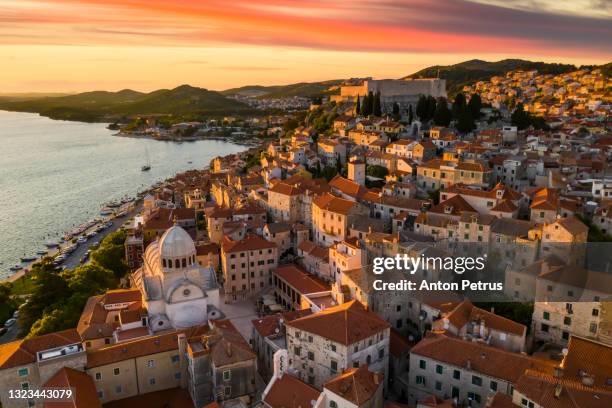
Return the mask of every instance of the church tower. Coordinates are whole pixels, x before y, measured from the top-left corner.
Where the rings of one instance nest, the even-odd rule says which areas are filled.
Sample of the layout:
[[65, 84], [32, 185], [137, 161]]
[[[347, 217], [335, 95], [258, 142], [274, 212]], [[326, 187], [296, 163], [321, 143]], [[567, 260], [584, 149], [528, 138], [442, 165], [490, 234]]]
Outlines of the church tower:
[[353, 159], [348, 164], [348, 178], [353, 181], [361, 185], [365, 185], [366, 175], [366, 167], [365, 162], [359, 159]]

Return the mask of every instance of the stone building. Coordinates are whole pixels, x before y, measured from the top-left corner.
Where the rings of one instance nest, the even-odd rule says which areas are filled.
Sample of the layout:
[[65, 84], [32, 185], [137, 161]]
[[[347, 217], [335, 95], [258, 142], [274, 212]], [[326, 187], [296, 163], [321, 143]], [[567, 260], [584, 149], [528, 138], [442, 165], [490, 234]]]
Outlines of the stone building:
[[174, 225], [165, 232], [162, 237], [149, 245], [145, 251], [143, 267], [132, 274], [133, 285], [140, 290], [143, 296], [143, 306], [147, 308], [149, 317], [149, 326], [154, 332], [171, 328], [185, 328], [199, 325], [206, 322], [210, 318], [218, 318], [219, 289], [215, 272], [212, 267], [202, 267], [196, 260], [196, 250], [194, 242], [190, 235], [180, 226]]
[[351, 367], [359, 367], [365, 363], [370, 371], [382, 373], [387, 378], [389, 362], [389, 341], [390, 331], [389, 324], [372, 312], [368, 311], [359, 302], [351, 301], [286, 323], [286, 333], [289, 367], [302, 380], [320, 389], [332, 377]]
[[272, 272], [278, 265], [278, 248], [274, 242], [269, 242], [261, 237], [254, 235], [250, 235], [241, 240], [235, 242], [225, 237], [222, 244], [221, 261], [224, 280], [224, 288], [226, 295], [225, 301], [236, 300], [240, 297], [246, 297], [251, 296], [272, 285]]

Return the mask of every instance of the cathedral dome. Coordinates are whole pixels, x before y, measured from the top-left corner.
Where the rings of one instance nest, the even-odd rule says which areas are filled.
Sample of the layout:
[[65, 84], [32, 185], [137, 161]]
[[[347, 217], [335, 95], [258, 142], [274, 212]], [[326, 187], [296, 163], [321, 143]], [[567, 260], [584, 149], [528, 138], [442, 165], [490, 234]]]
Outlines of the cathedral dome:
[[169, 259], [188, 258], [196, 255], [196, 251], [194, 242], [191, 237], [182, 227], [175, 225], [166, 231], [162, 236], [159, 242], [159, 253], [161, 258]]

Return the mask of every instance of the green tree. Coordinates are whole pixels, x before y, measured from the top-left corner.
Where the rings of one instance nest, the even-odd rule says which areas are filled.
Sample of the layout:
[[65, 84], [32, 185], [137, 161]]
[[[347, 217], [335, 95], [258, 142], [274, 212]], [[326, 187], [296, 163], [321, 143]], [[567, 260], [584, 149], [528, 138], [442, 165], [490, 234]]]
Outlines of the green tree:
[[382, 115], [381, 102], [381, 97], [380, 92], [376, 92], [374, 96], [374, 99], [372, 108], [372, 112], [374, 116], [380, 116]]
[[66, 280], [58, 274], [50, 257], [43, 260], [34, 264], [31, 271], [34, 288], [29, 301], [23, 308], [20, 314], [20, 327], [23, 333], [27, 334], [34, 323], [43, 316], [46, 309], [51, 309], [56, 304], [72, 295], [72, 292]]
[[431, 95], [427, 97], [427, 120], [432, 120], [434, 117], [436, 110], [437, 106], [437, 102], [435, 98]]
[[359, 114], [361, 113], [361, 106], [360, 95], [357, 95], [356, 106], [356, 113]]
[[427, 99], [424, 95], [420, 95], [417, 103], [416, 110], [416, 114], [419, 119], [421, 122], [425, 122], [428, 120], [427, 116], [428, 108]]
[[16, 306], [15, 300], [11, 297], [12, 284], [9, 282], [2, 282], [0, 285], [0, 323], [11, 317], [11, 313]]
[[367, 167], [366, 174], [369, 176], [384, 179], [388, 174], [388, 169], [385, 167], [377, 165], [371, 165]]
[[475, 129], [476, 127], [474, 120], [469, 109], [465, 105], [460, 113], [459, 111], [456, 127], [459, 132], [464, 133], [468, 133]]
[[364, 99], [363, 106], [363, 110], [362, 115], [364, 116], [368, 116], [372, 114], [373, 113], [374, 95], [372, 91], [370, 91]]
[[520, 130], [527, 128], [531, 123], [529, 115], [524, 109], [523, 104], [519, 102], [516, 107], [511, 116], [511, 123], [515, 126]]
[[458, 120], [460, 115], [462, 114], [465, 109], [467, 105], [466, 103], [466, 99], [464, 94], [460, 92], [456, 95], [452, 105], [452, 113], [454, 118]]
[[409, 105], [408, 114], [408, 123], [411, 125], [414, 119], [413, 105]]
[[124, 258], [125, 251], [124, 244], [126, 238], [126, 234], [123, 230], [118, 230], [106, 236], [102, 241], [100, 245], [91, 255], [92, 262], [110, 271], [118, 278], [122, 277], [127, 273], [128, 268]]
[[437, 101], [435, 114], [433, 119], [435, 124], [439, 126], [445, 126], [445, 127], [449, 125], [452, 119], [452, 114], [448, 107], [447, 100], [443, 97], [439, 97]]
[[327, 166], [322, 169], [321, 173], [321, 177], [325, 178], [328, 182], [329, 181], [338, 174], [337, 168], [333, 166]]
[[395, 121], [398, 121], [400, 118], [400, 107], [398, 103], [396, 101], [393, 105], [392, 112], [393, 117]]
[[468, 109], [469, 108], [473, 118], [478, 119], [481, 115], [482, 101], [480, 95], [476, 93], [475, 93], [471, 95], [468, 105]]

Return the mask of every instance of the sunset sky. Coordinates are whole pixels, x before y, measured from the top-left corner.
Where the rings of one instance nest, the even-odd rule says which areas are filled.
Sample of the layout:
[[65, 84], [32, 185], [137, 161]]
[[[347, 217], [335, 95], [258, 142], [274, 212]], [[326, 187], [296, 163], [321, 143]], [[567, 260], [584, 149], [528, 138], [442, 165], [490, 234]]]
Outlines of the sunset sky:
[[612, 0], [308, 0], [301, 1], [281, 0], [90, 0], [76, 1], [0, 0], [0, 93], [25, 92], [72, 92], [98, 89], [115, 90], [130, 88], [145, 91], [176, 86], [184, 83], [216, 90], [251, 84], [268, 85], [363, 76], [398, 78], [430, 65], [447, 65], [475, 58], [493, 61], [505, 58], [520, 58], [543, 61], [582, 64], [598, 64], [612, 61]]

